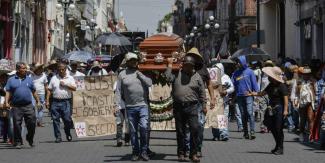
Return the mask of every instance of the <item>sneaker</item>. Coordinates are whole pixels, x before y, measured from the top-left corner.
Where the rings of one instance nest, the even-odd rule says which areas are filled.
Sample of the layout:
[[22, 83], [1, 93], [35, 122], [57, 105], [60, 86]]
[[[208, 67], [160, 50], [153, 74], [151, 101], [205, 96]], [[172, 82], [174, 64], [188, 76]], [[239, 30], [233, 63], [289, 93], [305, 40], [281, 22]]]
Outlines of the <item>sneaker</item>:
[[190, 151], [186, 151], [184, 156], [187, 157], [190, 155]]
[[224, 137], [221, 141], [228, 141], [230, 139], [228, 137]]
[[120, 147], [123, 145], [123, 144], [121, 140], [117, 140], [117, 145], [115, 146]]
[[279, 155], [283, 155], [283, 148], [279, 148], [272, 154]]
[[22, 144], [19, 142], [18, 142], [14, 144], [14, 147], [17, 149], [21, 149], [22, 148]]
[[27, 140], [28, 143], [30, 147], [34, 147], [33, 140]]
[[248, 134], [244, 134], [244, 136], [242, 136], [246, 139], [249, 139], [250, 138]]
[[37, 122], [37, 127], [45, 127], [41, 122]]
[[200, 160], [197, 155], [194, 155], [190, 157], [191, 161], [191, 162], [198, 163], [200, 162]]
[[275, 148], [271, 150], [271, 153], [274, 153], [278, 148], [276, 146]]
[[261, 127], [260, 132], [260, 133], [265, 134], [263, 133], [267, 133], [267, 129], [265, 127]]
[[72, 136], [71, 135], [67, 135], [66, 137], [68, 142], [71, 142], [72, 140]]
[[197, 157], [202, 157], [202, 155], [203, 157], [202, 152], [197, 152]]
[[147, 155], [151, 158], [155, 156], [156, 154], [156, 153], [152, 151], [148, 148], [147, 153]]
[[250, 139], [253, 140], [256, 138], [255, 133], [256, 132], [251, 132], [250, 135]]
[[185, 162], [186, 160], [184, 155], [180, 154], [179, 156], [178, 154], [178, 162]]
[[139, 156], [136, 154], [132, 154], [131, 161], [138, 161], [139, 160]]
[[144, 161], [149, 161], [149, 157], [147, 153], [145, 152], [141, 154], [141, 159]]
[[62, 139], [60, 138], [56, 138], [55, 143], [61, 143], [62, 141]]

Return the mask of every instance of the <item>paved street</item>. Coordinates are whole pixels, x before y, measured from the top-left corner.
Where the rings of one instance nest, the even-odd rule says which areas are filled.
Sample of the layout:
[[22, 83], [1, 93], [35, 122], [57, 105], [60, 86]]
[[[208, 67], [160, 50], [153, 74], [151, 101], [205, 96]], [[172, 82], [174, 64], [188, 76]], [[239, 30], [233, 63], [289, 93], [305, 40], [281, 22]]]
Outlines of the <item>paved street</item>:
[[[97, 138], [97, 139], [75, 139], [71, 142], [64, 142], [60, 144], [54, 143], [52, 127], [49, 121], [44, 128], [37, 128], [35, 141], [36, 146], [31, 149], [26, 144], [23, 149], [18, 150], [4, 144], [0, 144], [0, 151], [1, 155], [0, 160], [1, 163], [25, 163], [26, 161], [30, 163], [90, 163], [113, 162], [130, 162], [130, 157], [131, 147], [115, 147], [115, 143], [114, 136]], [[263, 162], [286, 163], [299, 163], [297, 162], [308, 163], [313, 162], [321, 163], [325, 162], [325, 151], [316, 150], [318, 145], [314, 144], [313, 146], [303, 145], [296, 141], [297, 135], [285, 133], [285, 155], [281, 156], [275, 156], [269, 152], [273, 146], [273, 142], [271, 134], [258, 134], [255, 141], [242, 139], [242, 133], [232, 131], [237, 127], [232, 122], [231, 127], [231, 139], [227, 142], [219, 142], [211, 141], [212, 136], [209, 129], [206, 130], [205, 137], [202, 162], [207, 163], [213, 163], [217, 162], [228, 163], [244, 163]], [[158, 153], [150, 162], [177, 162], [175, 132], [153, 132], [151, 138], [151, 149]]]

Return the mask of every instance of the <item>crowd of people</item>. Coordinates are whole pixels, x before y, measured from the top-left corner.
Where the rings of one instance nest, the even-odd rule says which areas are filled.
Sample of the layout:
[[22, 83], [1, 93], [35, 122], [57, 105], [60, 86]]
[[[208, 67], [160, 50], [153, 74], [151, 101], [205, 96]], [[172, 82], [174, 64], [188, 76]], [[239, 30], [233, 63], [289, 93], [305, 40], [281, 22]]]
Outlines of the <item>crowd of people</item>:
[[[321, 148], [325, 150], [325, 113], [323, 109], [325, 88], [324, 82], [325, 78], [325, 66], [320, 64], [316, 66], [299, 65], [292, 59], [287, 58], [283, 61], [275, 64], [271, 60], [263, 61], [247, 61], [245, 56], [241, 56], [235, 59], [235, 66], [228, 63], [217, 63], [210, 66], [220, 71], [220, 81], [211, 80], [207, 66], [197, 48], [193, 48], [183, 57], [181, 70], [175, 72], [172, 69], [175, 58], [167, 58], [166, 81], [171, 84], [172, 89], [171, 96], [173, 100], [173, 112], [176, 126], [177, 153], [179, 161], [184, 161], [189, 157], [192, 162], [200, 162], [204, 130], [205, 116], [209, 109], [222, 109], [223, 113], [230, 120], [232, 115], [237, 119], [238, 132], [243, 132], [243, 138], [252, 140], [256, 138], [255, 120], [260, 120], [259, 132], [264, 133], [272, 132], [275, 142], [275, 147], [270, 151], [276, 155], [284, 154], [284, 136], [283, 129], [287, 127], [288, 131], [299, 134], [299, 140], [303, 142], [312, 142], [320, 140]], [[17, 148], [21, 148], [23, 141], [21, 135], [23, 118], [27, 129], [26, 140], [30, 146], [34, 146], [33, 139], [36, 126], [43, 127], [44, 108], [49, 108], [52, 117], [55, 142], [59, 143], [63, 140], [60, 131], [60, 119], [63, 119], [65, 135], [68, 141], [73, 140], [70, 131], [73, 126], [71, 109], [73, 93], [76, 89], [75, 76], [98, 76], [111, 74], [98, 61], [94, 61], [92, 65], [88, 67], [81, 63], [75, 62], [68, 63], [63, 61], [57, 62], [53, 60], [48, 65], [34, 64], [30, 65], [20, 62], [16, 64], [16, 70], [9, 73], [3, 71], [0, 75], [0, 91], [2, 108], [0, 121], [3, 141], [11, 143]], [[118, 76], [114, 85], [115, 99], [115, 112], [117, 128], [117, 146], [123, 146], [123, 123], [126, 123], [125, 145], [129, 145], [130, 140], [132, 147], [132, 161], [141, 159], [147, 162], [154, 153], [149, 149], [150, 129], [150, 105], [149, 92], [153, 81], [143, 73], [138, 70], [139, 56], [130, 52], [125, 55], [125, 65], [116, 72]], [[227, 128], [212, 128], [213, 141], [229, 141], [229, 132]], [[216, 108], [217, 91], [224, 101], [223, 108]], [[205, 89], [209, 91], [210, 101], [207, 101]], [[141, 135], [138, 139], [138, 130]]]
[[[282, 62], [276, 64], [270, 60], [262, 61], [247, 61], [245, 55], [235, 59], [235, 65], [227, 63], [217, 63], [211, 66], [220, 70], [221, 83], [211, 79], [207, 67], [197, 49], [193, 48], [183, 57], [182, 68], [177, 72], [172, 71], [173, 58], [167, 58], [168, 63], [165, 75], [172, 88], [173, 110], [176, 127], [177, 153], [179, 161], [185, 161], [188, 156], [194, 162], [199, 162], [202, 155], [202, 147], [204, 124], [204, 117], [208, 111], [205, 90], [208, 89], [210, 100], [210, 109], [221, 109], [215, 108], [216, 100], [215, 90], [217, 90], [224, 101], [223, 110], [224, 115], [230, 120], [232, 116], [236, 117], [239, 132], [243, 132], [243, 138], [252, 140], [256, 138], [256, 131], [255, 122], [260, 121], [259, 132], [264, 133], [272, 132], [275, 142], [275, 146], [270, 152], [276, 155], [282, 155], [284, 151], [284, 136], [283, 129], [287, 127], [289, 132], [298, 134], [301, 142], [312, 142], [320, 140], [321, 148], [325, 148], [324, 122], [323, 105], [325, 71], [324, 66], [320, 65], [311, 68], [307, 65], [299, 65], [292, 59], [287, 58]], [[150, 106], [147, 93], [151, 83], [149, 78], [145, 78], [142, 73], [137, 70], [138, 58], [130, 54], [127, 60], [126, 69], [122, 70], [118, 78], [117, 95], [117, 107], [122, 109], [125, 117], [131, 118], [129, 135], [125, 137], [127, 144], [130, 136], [132, 147], [132, 161], [140, 159], [149, 160], [148, 153], [150, 135], [148, 134], [150, 118], [147, 111]], [[213, 140], [229, 141], [229, 133], [227, 128], [220, 129], [212, 128]], [[117, 137], [117, 147], [122, 145], [122, 136], [120, 132]], [[140, 146], [137, 140], [137, 128], [140, 128]], [[126, 100], [126, 104], [121, 104], [122, 100]]]
[[67, 141], [73, 140], [69, 129], [73, 128], [72, 116], [72, 92], [76, 90], [76, 85], [74, 77], [85, 76], [97, 76], [108, 75], [108, 72], [102, 67], [100, 62], [96, 61], [88, 65], [74, 61], [70, 62], [63, 60], [51, 60], [48, 64], [44, 65], [45, 64], [34, 63], [28, 66], [26, 63], [20, 62], [16, 63], [16, 69], [12, 71], [6, 70], [1, 70], [0, 75], [0, 86], [1, 106], [0, 123], [1, 135], [3, 139], [3, 143], [8, 143], [19, 149], [23, 145], [22, 133], [22, 121], [27, 130], [26, 140], [30, 146], [34, 146], [34, 136], [36, 127], [44, 127], [43, 117], [45, 109], [49, 109], [51, 119], [52, 117], [55, 142], [59, 144], [62, 140], [60, 129], [60, 118], [63, 122]]

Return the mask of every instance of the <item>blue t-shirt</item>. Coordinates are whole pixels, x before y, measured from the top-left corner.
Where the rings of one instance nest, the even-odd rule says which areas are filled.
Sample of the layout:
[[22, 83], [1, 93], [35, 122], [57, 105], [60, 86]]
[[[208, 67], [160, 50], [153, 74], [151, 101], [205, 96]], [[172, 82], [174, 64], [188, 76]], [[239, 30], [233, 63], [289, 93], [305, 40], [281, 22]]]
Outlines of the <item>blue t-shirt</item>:
[[7, 83], [5, 87], [5, 90], [11, 93], [11, 100], [10, 98], [11, 103], [13, 106], [18, 105], [27, 105], [32, 103], [32, 91], [35, 91], [35, 88], [31, 77], [27, 76], [25, 78], [21, 79], [16, 75], [12, 76], [14, 77], [9, 78]]

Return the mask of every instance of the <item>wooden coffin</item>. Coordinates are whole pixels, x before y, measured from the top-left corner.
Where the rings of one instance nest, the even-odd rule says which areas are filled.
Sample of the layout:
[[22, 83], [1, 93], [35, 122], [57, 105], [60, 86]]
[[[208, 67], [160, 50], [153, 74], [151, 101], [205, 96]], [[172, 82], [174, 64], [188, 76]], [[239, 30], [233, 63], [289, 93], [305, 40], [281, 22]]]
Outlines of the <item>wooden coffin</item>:
[[[160, 33], [155, 35], [154, 35], [145, 39], [141, 44], [140, 42], [139, 48], [143, 58], [141, 63], [139, 64], [139, 68], [141, 71], [154, 70], [165, 70], [167, 67], [167, 58], [171, 57], [176, 58], [174, 63], [173, 66], [173, 70], [177, 70], [180, 69], [180, 57], [179, 57], [183, 51], [182, 44], [183, 46], [183, 39], [179, 36], [175, 34], [169, 33]], [[157, 56], [161, 56], [161, 60], [157, 60]]]

